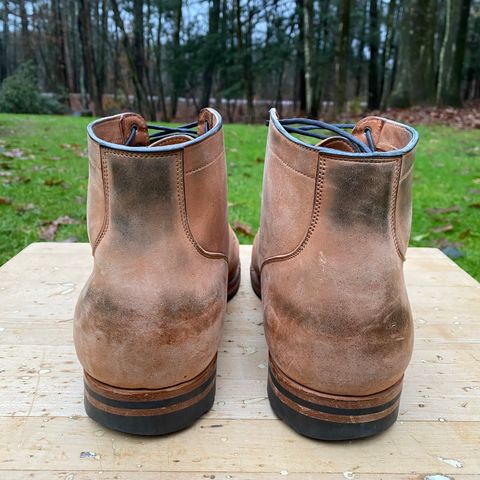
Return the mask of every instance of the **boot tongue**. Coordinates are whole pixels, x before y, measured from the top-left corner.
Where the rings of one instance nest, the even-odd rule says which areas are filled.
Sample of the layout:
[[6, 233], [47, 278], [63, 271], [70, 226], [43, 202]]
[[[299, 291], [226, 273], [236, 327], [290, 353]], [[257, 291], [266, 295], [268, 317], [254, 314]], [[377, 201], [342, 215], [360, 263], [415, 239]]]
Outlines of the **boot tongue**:
[[150, 144], [149, 147], [157, 147], [176, 144], [184, 143], [189, 141], [193, 139], [193, 137], [189, 135], [185, 134], [173, 134], [166, 137], [160, 139]]

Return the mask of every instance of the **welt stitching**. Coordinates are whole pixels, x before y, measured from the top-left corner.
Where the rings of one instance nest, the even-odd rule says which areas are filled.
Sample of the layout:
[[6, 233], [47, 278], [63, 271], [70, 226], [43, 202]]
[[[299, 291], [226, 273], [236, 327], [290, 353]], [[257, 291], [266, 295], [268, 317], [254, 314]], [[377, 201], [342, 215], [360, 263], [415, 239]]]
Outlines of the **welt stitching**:
[[182, 226], [187, 237], [190, 242], [199, 253], [207, 258], [224, 259], [228, 263], [227, 257], [223, 253], [217, 252], [207, 252], [201, 247], [195, 239], [191, 231], [188, 221], [185, 201], [183, 171], [183, 155], [180, 155], [176, 160], [176, 185], [178, 205], [180, 210]]
[[222, 156], [223, 152], [220, 152], [219, 154], [215, 156], [215, 158], [206, 164], [191, 170], [186, 171], [184, 175], [188, 175], [202, 170], [208, 167], [214, 163]]
[[405, 256], [400, 248], [397, 234], [396, 219], [397, 200], [398, 196], [399, 180], [403, 158], [401, 158], [399, 162], [397, 162], [395, 166], [393, 188], [393, 192], [391, 197], [390, 206], [390, 226], [393, 239], [396, 250], [401, 259], [405, 261]]
[[109, 219], [110, 209], [109, 205], [110, 197], [110, 192], [108, 172], [108, 167], [105, 159], [103, 153], [102, 149], [100, 149], [100, 162], [101, 168], [105, 207], [104, 210], [104, 218], [102, 226], [100, 231], [94, 243], [92, 251], [93, 255], [95, 253], [96, 249], [106, 234], [109, 224]]
[[311, 179], [315, 179], [315, 176], [310, 175], [302, 172], [296, 169], [290, 165], [285, 162], [281, 157], [274, 152], [272, 150], [271, 155], [273, 155], [275, 157], [285, 166], [298, 174]]
[[317, 171], [315, 188], [314, 203], [312, 214], [307, 232], [301, 243], [295, 250], [288, 254], [283, 256], [275, 256], [265, 259], [261, 266], [261, 270], [266, 264], [278, 261], [288, 260], [297, 256], [304, 250], [315, 230], [320, 217], [320, 209], [322, 201], [324, 184], [325, 183], [326, 163], [325, 159], [320, 156], [317, 165]]

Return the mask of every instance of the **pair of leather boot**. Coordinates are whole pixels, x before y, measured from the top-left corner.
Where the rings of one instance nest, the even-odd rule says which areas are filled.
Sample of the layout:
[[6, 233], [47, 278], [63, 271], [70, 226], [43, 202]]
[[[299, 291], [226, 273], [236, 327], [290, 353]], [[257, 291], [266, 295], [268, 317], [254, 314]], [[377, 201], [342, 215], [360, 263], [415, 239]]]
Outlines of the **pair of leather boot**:
[[[254, 291], [262, 299], [269, 356], [268, 394], [273, 411], [299, 433], [318, 439], [351, 439], [372, 435], [390, 426], [397, 418], [403, 375], [411, 355], [413, 339], [412, 319], [403, 277], [403, 262], [410, 232], [412, 167], [417, 134], [412, 128], [377, 117], [368, 117], [354, 126], [333, 125], [306, 119], [280, 120], [273, 109], [270, 115], [264, 174], [261, 226], [254, 243], [250, 276]], [[195, 123], [179, 127], [148, 126], [140, 115], [128, 113], [97, 120], [88, 126], [89, 176], [87, 215], [88, 232], [94, 258], [94, 269], [78, 299], [74, 322], [74, 342], [84, 373], [86, 411], [89, 416], [111, 429], [143, 435], [165, 434], [187, 427], [211, 408], [214, 400], [217, 354], [227, 301], [235, 295], [240, 283], [239, 245], [227, 219], [226, 170], [221, 116], [212, 109], [203, 109]], [[317, 145], [303, 142], [293, 134], [317, 138]], [[334, 133], [328, 137], [321, 134], [322, 128]]]

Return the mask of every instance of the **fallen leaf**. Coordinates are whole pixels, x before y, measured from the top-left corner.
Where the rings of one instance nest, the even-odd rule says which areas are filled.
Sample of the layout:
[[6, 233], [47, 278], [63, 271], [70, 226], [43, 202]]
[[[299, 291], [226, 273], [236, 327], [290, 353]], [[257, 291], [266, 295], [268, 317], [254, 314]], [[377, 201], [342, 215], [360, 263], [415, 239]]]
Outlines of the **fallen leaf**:
[[101, 456], [92, 451], [82, 451], [80, 454], [80, 458], [90, 458], [99, 459]]
[[55, 178], [45, 179], [44, 184], [47, 186], [56, 186], [61, 185], [64, 181], [61, 179]]
[[440, 238], [435, 243], [441, 251], [451, 258], [454, 259], [460, 258], [465, 256], [465, 253], [460, 249], [463, 248], [463, 244], [459, 242], [452, 242], [445, 238]]
[[447, 247], [441, 249], [441, 251], [449, 257], [449, 258], [454, 259], [460, 258], [466, 256], [463, 252], [456, 248], [451, 246], [447, 246]]
[[62, 216], [51, 222], [45, 224], [41, 231], [40, 238], [43, 240], [50, 241], [54, 240], [56, 234], [60, 225], [64, 225], [79, 224], [80, 222], [68, 216]]
[[260, 164], [263, 163], [264, 163], [264, 159], [260, 157], [257, 157], [255, 161], [255, 162]]
[[62, 239], [62, 243], [73, 243], [78, 242], [78, 237], [75, 236], [71, 236], [67, 238], [63, 240]]
[[453, 205], [453, 206], [445, 208], [430, 208], [426, 209], [426, 213], [430, 215], [442, 214], [455, 212], [459, 212], [461, 211], [460, 206], [456, 205]]
[[445, 232], [452, 231], [454, 228], [452, 224], [448, 224], [446, 225], [430, 229], [434, 233], [440, 233]]
[[418, 242], [429, 236], [429, 233], [424, 233], [412, 237], [412, 241], [413, 240], [417, 242]]
[[12, 149], [12, 150], [4, 152], [3, 151], [3, 155], [9, 158], [20, 158], [24, 157], [24, 152], [20, 149]]
[[463, 247], [463, 244], [459, 242], [453, 242], [446, 238], [441, 238], [437, 240], [433, 243], [441, 249], [448, 247], [452, 247], [457, 248], [459, 249]]
[[0, 205], [8, 205], [12, 204], [12, 199], [9, 197], [0, 196]]
[[459, 236], [460, 239], [463, 239], [469, 236], [470, 236], [471, 231], [470, 229], [466, 229], [460, 233]]
[[29, 204], [22, 205], [16, 208], [17, 213], [24, 214], [22, 213], [36, 209], [36, 206], [32, 203], [27, 203]]
[[477, 202], [470, 204], [469, 207], [474, 208], [480, 208], [480, 202]]
[[0, 168], [4, 169], [5, 170], [10, 170], [12, 168], [10, 164], [11, 163], [6, 162], [2, 162], [1, 164], [0, 162]]
[[252, 227], [249, 225], [242, 223], [236, 220], [233, 224], [233, 228], [236, 233], [245, 235], [245, 236], [249, 237], [253, 237]]
[[26, 184], [30, 182], [31, 180], [31, 178], [24, 176], [17, 176], [19, 177], [14, 177], [13, 181], [19, 183]]
[[476, 195], [480, 195], [480, 189], [472, 188], [468, 190], [467, 193]]

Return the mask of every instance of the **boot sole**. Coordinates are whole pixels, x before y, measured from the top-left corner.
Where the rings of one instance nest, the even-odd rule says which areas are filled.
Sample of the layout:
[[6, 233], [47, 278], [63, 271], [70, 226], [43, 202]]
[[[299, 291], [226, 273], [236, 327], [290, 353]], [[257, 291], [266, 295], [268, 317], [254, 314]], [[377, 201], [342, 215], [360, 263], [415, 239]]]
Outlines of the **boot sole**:
[[227, 301], [229, 301], [235, 296], [238, 291], [240, 286], [241, 276], [241, 271], [240, 262], [233, 276], [228, 280], [227, 293]]
[[175, 386], [157, 390], [143, 389], [125, 389], [112, 386], [100, 382], [84, 372], [84, 379], [85, 393], [84, 400], [86, 412], [89, 417], [108, 428], [127, 433], [141, 435], [164, 435], [187, 428], [212, 407], [214, 400], [216, 387], [216, 356], [207, 368], [199, 375], [190, 381]]
[[401, 391], [403, 379], [385, 391], [372, 395], [357, 397], [330, 395], [312, 390], [295, 382], [280, 371], [270, 358], [269, 364], [268, 393], [270, 404], [275, 414], [297, 432], [308, 437], [321, 440], [350, 440], [368, 437], [379, 433], [390, 427], [396, 420], [398, 416]]
[[[267, 391], [271, 407], [277, 416], [297, 432], [308, 437], [321, 440], [351, 440], [373, 436], [389, 428], [396, 420], [398, 416], [401, 391], [403, 379], [385, 391], [373, 395], [356, 397], [331, 395], [315, 391], [295, 382], [283, 373], [270, 358], [269, 363], [269, 371]], [[259, 277], [255, 269], [251, 268], [250, 274], [252, 289], [261, 300], [261, 289]]]

